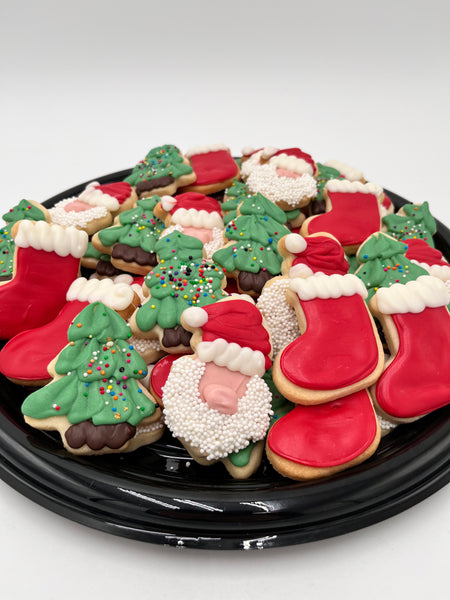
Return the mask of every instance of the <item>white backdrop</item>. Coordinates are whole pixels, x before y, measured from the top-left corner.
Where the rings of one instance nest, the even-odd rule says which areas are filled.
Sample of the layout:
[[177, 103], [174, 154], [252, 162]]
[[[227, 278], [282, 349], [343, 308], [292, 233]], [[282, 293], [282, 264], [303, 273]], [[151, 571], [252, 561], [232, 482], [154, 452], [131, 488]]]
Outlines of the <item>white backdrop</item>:
[[[450, 119], [449, 36], [450, 5], [446, 0], [368, 2], [323, 0], [319, 3], [284, 0], [278, 2], [230, 0], [225, 4], [197, 0], [161, 4], [151, 1], [111, 2], [79, 0], [72, 5], [55, 0], [19, 3], [0, 0], [0, 165], [2, 186], [0, 215], [24, 197], [41, 201], [80, 182], [135, 165], [152, 146], [175, 142], [182, 150], [199, 144], [225, 142], [238, 154], [243, 146], [299, 146], [321, 162], [334, 157], [362, 169], [367, 178], [417, 203], [429, 201], [433, 215], [450, 225], [450, 199], [448, 179]], [[2, 595], [7, 600], [95, 597], [119, 598], [129, 592], [143, 598], [253, 598], [262, 591], [269, 595], [286, 591], [307, 598], [420, 598], [446, 599], [449, 585], [448, 558], [450, 547], [450, 488], [445, 488], [417, 506], [389, 520], [345, 536], [301, 546], [249, 553], [176, 550], [125, 540], [83, 527], [42, 509], [0, 482]]]

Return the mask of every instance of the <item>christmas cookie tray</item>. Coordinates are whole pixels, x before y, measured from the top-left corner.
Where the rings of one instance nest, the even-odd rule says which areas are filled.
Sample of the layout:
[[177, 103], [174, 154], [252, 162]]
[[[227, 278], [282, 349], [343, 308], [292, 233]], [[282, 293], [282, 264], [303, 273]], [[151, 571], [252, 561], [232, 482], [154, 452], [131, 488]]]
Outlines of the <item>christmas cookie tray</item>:
[[[157, 442], [129, 454], [115, 454], [89, 457], [70, 455], [62, 448], [58, 434], [33, 429], [25, 424], [20, 407], [30, 390], [13, 384], [0, 374], [0, 477], [20, 493], [52, 511], [82, 524], [117, 535], [148, 542], [183, 547], [219, 549], [257, 549], [309, 542], [343, 534], [376, 523], [411, 507], [447, 484], [450, 479], [450, 407], [436, 411], [413, 423], [399, 426], [383, 439], [374, 456], [359, 466], [334, 476], [314, 482], [303, 483], [282, 478], [264, 458], [258, 470], [248, 481], [233, 480], [220, 464], [204, 467], [194, 462], [184, 449], [168, 432]], [[450, 255], [450, 231], [438, 222], [436, 245], [448, 259]], [[65, 198], [79, 194], [86, 187], [83, 183], [48, 200], [43, 204], [48, 207]], [[121, 181], [131, 172], [127, 170], [96, 178], [100, 183]], [[397, 209], [407, 201], [395, 194], [388, 192]]]

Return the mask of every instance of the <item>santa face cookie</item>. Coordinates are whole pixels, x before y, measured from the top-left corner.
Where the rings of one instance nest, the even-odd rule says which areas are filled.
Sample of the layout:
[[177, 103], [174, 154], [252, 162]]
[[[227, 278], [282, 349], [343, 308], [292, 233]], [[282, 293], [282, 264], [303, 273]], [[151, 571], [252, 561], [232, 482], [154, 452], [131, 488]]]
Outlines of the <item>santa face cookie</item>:
[[234, 160], [228, 147], [223, 144], [214, 144], [194, 147], [188, 150], [185, 155], [189, 160], [196, 177], [195, 182], [183, 188], [183, 191], [197, 192], [205, 194], [212, 194], [223, 190], [231, 185], [234, 178], [239, 178], [240, 173], [238, 165]]
[[147, 391], [138, 382], [146, 376], [147, 366], [128, 340], [132, 334], [130, 328], [117, 313], [100, 302], [96, 302], [84, 308], [74, 320], [68, 331], [69, 344], [60, 352], [51, 368], [53, 379], [51, 383], [29, 395], [23, 404], [22, 411], [28, 424], [38, 429], [59, 431], [66, 450], [75, 454], [99, 454], [130, 451], [160, 438], [163, 432], [160, 411]]
[[150, 197], [156, 195], [173, 195], [181, 187], [189, 185], [195, 181], [195, 174], [187, 158], [181, 155], [180, 151], [175, 145], [163, 145], [151, 149], [144, 159], [139, 162], [134, 168], [132, 172], [124, 181], [128, 183], [134, 188], [139, 198]]
[[[193, 333], [192, 347], [196, 354], [176, 360], [173, 364], [163, 390], [165, 421], [172, 434], [180, 440], [196, 461], [206, 465], [222, 460], [233, 477], [239, 478], [248, 477], [258, 466], [266, 433], [270, 423], [272, 394], [262, 378], [270, 363], [271, 344], [267, 330], [263, 327], [261, 314], [250, 299], [242, 299], [236, 296], [203, 308], [190, 308], [182, 314], [182, 325]], [[228, 457], [243, 450], [252, 442], [255, 443], [249, 463], [244, 467], [236, 466]], [[247, 334], [249, 328], [253, 332], [250, 339]]]

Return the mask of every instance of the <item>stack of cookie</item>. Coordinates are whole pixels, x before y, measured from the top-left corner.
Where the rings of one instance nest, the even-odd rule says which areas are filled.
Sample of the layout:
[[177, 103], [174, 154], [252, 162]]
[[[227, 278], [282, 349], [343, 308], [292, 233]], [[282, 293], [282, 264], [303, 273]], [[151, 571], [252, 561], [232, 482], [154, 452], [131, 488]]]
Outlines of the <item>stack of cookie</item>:
[[361, 171], [340, 161], [317, 162], [300, 148], [247, 148], [235, 159], [226, 145], [196, 146], [183, 154], [175, 145], [153, 147], [124, 181], [89, 184], [78, 197], [65, 199], [48, 210], [34, 202], [23, 201], [6, 214], [2, 237], [4, 277], [0, 285], [0, 300], [5, 308], [0, 319], [0, 338], [9, 340], [0, 353], [0, 371], [15, 383], [35, 388], [22, 405], [25, 421], [34, 428], [58, 431], [66, 450], [77, 455], [128, 452], [166, 436], [176, 436], [196, 462], [206, 466], [220, 461], [233, 478], [250, 478], [265, 455], [278, 472], [297, 481], [325, 477], [363, 462], [375, 453], [381, 438], [399, 423], [409, 423], [450, 402], [450, 290], [450, 266], [434, 245], [435, 222], [427, 204], [403, 206], [395, 215], [393, 205], [380, 186], [366, 180]]

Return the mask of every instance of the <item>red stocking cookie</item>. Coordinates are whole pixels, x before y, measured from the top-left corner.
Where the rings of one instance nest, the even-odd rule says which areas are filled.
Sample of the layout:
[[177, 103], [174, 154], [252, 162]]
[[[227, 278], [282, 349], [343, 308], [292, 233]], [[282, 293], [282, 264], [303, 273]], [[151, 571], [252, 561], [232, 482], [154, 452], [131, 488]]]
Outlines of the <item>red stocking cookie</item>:
[[213, 145], [198, 146], [188, 150], [185, 155], [190, 161], [196, 177], [195, 182], [182, 189], [185, 191], [197, 192], [205, 194], [210, 194], [218, 192], [225, 189], [231, 185], [234, 178], [239, 178], [239, 167], [232, 157], [229, 148], [223, 144], [215, 144]]
[[66, 294], [72, 282], [79, 274], [80, 259], [86, 250], [88, 239], [87, 233], [72, 228], [65, 229], [57, 225], [51, 225], [43, 221], [20, 221], [13, 226], [13, 234], [15, 242], [14, 274], [12, 280], [0, 284], [0, 304], [2, 308], [0, 316], [0, 339], [8, 339], [24, 330], [38, 327], [54, 319], [66, 302]]
[[291, 401], [302, 404], [319, 404], [343, 397], [365, 388], [375, 382], [382, 370], [384, 355], [375, 325], [364, 301], [367, 293], [362, 282], [354, 275], [325, 275], [318, 273], [305, 279], [297, 278], [291, 280], [288, 299], [295, 307], [302, 335], [282, 350], [276, 357], [273, 368], [273, 379], [280, 392]]
[[377, 408], [381, 409], [381, 414], [397, 422], [409, 422], [450, 403], [450, 315], [446, 305], [450, 302], [450, 292], [442, 281], [434, 277], [425, 275], [404, 285], [395, 284], [388, 288], [380, 288], [370, 301], [370, 309], [381, 323], [386, 337], [391, 355], [378, 382], [370, 390]]
[[373, 233], [379, 231], [381, 223], [380, 203], [382, 199], [382, 189], [373, 183], [365, 184], [358, 182], [351, 182], [344, 180], [334, 179], [327, 182], [324, 189], [324, 196], [326, 204], [326, 213], [307, 218], [302, 225], [300, 233], [305, 236], [320, 232], [327, 232], [332, 234], [342, 245], [346, 253], [354, 254], [361, 243]]
[[298, 480], [316, 479], [334, 474], [361, 463], [374, 453], [380, 441], [380, 428], [367, 390], [361, 390], [348, 396], [324, 404], [313, 406], [297, 406], [273, 425], [269, 432], [266, 445], [267, 456], [275, 469], [283, 475]]
[[[207, 466], [221, 459], [233, 477], [240, 478], [247, 477], [254, 472], [260, 461], [263, 443], [270, 422], [272, 394], [262, 377], [270, 364], [271, 346], [268, 333], [262, 323], [262, 317], [252, 300], [234, 296], [203, 308], [195, 307], [186, 309], [182, 316], [182, 325], [193, 333], [191, 344], [196, 354], [183, 357], [173, 363], [163, 391], [164, 414], [167, 426], [180, 440], [195, 460]], [[250, 443], [255, 443], [247, 464], [237, 467], [233, 461], [236, 454], [248, 447]], [[249, 338], [248, 331], [253, 332]]]
[[39, 386], [48, 383], [52, 377], [48, 370], [48, 365], [67, 343], [67, 331], [73, 320], [88, 304], [99, 301], [112, 308], [125, 319], [129, 318], [137, 306], [139, 301], [130, 285], [123, 283], [114, 284], [111, 279], [92, 279], [78, 278], [71, 285], [67, 293], [67, 302], [56, 317], [51, 321], [43, 326], [22, 332], [12, 338], [3, 348], [0, 353], [0, 371], [8, 378], [14, 382], [23, 385]]

